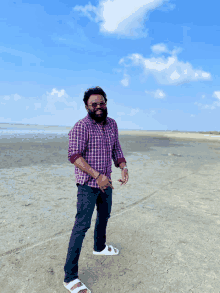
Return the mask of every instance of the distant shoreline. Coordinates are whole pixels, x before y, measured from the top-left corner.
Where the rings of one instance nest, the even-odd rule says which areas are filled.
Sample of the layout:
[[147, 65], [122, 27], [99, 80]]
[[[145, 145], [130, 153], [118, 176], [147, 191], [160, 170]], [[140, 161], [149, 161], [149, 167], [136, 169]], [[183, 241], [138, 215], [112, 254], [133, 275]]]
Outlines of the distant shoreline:
[[[220, 131], [190, 131], [184, 130], [186, 131], [172, 130], [152, 130], [128, 129], [119, 129], [119, 132], [149, 132], [172, 133], [190, 133], [205, 134], [209, 134], [220, 135]], [[74, 126], [70, 126], [52, 125], [46, 125], [30, 124], [12, 123], [0, 123], [0, 129], [2, 128], [15, 126], [28, 127], [34, 127], [42, 129], [42, 127], [44, 127], [57, 128], [57, 127], [69, 130]]]
[[119, 135], [138, 136], [147, 136], [163, 138], [168, 138], [178, 140], [197, 141], [196, 140], [207, 142], [208, 141], [215, 141], [220, 142], [220, 132], [215, 131], [205, 132], [190, 132], [170, 131], [165, 131], [161, 132], [157, 131], [119, 131]]

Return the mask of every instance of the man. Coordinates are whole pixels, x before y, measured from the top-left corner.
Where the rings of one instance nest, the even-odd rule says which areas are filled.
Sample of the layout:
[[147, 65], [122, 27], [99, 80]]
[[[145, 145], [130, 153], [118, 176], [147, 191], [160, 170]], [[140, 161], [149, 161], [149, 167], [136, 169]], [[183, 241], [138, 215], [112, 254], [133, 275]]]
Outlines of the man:
[[107, 117], [107, 100], [105, 92], [99, 87], [95, 87], [87, 90], [84, 94], [84, 99], [85, 107], [88, 113], [86, 117], [76, 123], [69, 133], [69, 139], [68, 160], [75, 165], [76, 184], [78, 188], [77, 199], [77, 213], [75, 218], [75, 222], [70, 239], [66, 262], [64, 269], [65, 272], [64, 285], [70, 292], [79, 293], [87, 293], [91, 292], [78, 278], [78, 262], [84, 237], [86, 232], [90, 228], [91, 220], [95, 205], [97, 206], [97, 216], [94, 234], [94, 249], [93, 254], [98, 255], [116, 255], [120, 252], [116, 248], [106, 245], [106, 229], [108, 220], [110, 217], [112, 202], [112, 192], [111, 167], [113, 158], [115, 166], [122, 168], [122, 179], [117, 180], [122, 184], [126, 184], [128, 180], [128, 172], [125, 159], [118, 139], [118, 130], [117, 125], [114, 119]]

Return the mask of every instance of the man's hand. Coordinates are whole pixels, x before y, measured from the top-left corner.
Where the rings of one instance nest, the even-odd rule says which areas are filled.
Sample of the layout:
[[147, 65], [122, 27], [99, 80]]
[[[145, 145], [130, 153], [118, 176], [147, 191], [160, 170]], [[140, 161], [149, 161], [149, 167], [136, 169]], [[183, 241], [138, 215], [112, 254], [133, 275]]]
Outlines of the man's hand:
[[112, 180], [108, 179], [108, 177], [103, 174], [100, 174], [97, 179], [96, 181], [99, 187], [102, 191], [102, 192], [110, 186], [113, 190], [115, 188], [112, 185]]
[[117, 180], [122, 183], [121, 184], [121, 185], [125, 185], [128, 181], [129, 176], [128, 175], [128, 170], [127, 169], [123, 169], [122, 172], [122, 179]]

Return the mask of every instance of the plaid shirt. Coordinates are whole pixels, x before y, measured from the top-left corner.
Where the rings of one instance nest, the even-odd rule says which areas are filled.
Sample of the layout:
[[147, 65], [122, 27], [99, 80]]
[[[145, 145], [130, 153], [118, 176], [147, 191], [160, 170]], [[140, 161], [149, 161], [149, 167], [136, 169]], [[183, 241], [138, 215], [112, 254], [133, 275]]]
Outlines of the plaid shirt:
[[[112, 171], [111, 167], [113, 158], [115, 167], [119, 167], [120, 162], [126, 162], [118, 139], [118, 129], [117, 124], [113, 118], [106, 117], [106, 123], [103, 125], [96, 123], [87, 113], [87, 116], [77, 122], [68, 134], [69, 136], [68, 160], [73, 164], [78, 157], [83, 157], [88, 164], [94, 169], [100, 173], [106, 175], [110, 180]], [[75, 170], [76, 182], [83, 185], [84, 183], [89, 186], [99, 188], [98, 184], [96, 183], [96, 179], [92, 177], [75, 166]]]

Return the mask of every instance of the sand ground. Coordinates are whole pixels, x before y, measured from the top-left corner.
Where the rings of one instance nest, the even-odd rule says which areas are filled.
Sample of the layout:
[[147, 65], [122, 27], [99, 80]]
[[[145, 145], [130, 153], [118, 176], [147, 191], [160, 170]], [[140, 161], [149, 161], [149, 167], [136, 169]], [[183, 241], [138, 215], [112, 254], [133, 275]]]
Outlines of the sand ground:
[[[217, 138], [213, 143], [214, 147], [201, 151], [201, 144], [192, 146], [184, 144], [179, 148], [168, 146], [163, 148], [155, 146], [151, 153], [133, 152], [126, 151], [126, 158], [129, 171], [129, 180], [126, 186], [121, 186], [117, 181], [121, 176], [120, 170], [113, 167], [112, 179], [114, 188], [112, 213], [107, 227], [107, 244], [111, 244], [120, 250], [119, 256], [93, 256], [93, 238], [96, 210], [93, 212], [92, 224], [85, 237], [79, 262], [79, 277], [93, 293], [116, 292], [144, 292], [148, 293], [161, 292], [207, 292], [220, 292], [219, 260], [220, 250], [220, 215], [219, 206], [220, 184], [220, 142]], [[76, 200], [77, 188], [75, 184], [74, 169], [70, 163], [50, 164], [5, 168], [0, 170], [1, 187], [0, 192], [1, 199], [0, 252], [0, 293], [68, 292], [63, 286], [64, 270], [63, 272], [70, 235], [74, 222], [76, 211]]]

